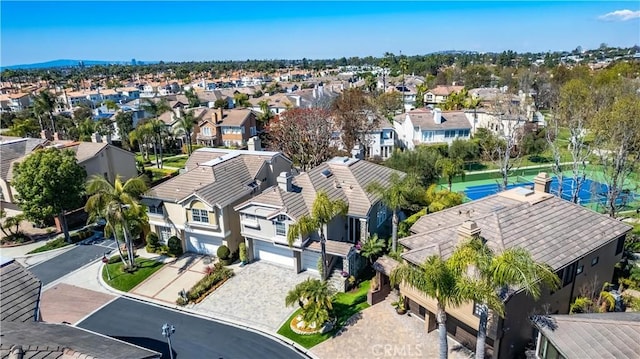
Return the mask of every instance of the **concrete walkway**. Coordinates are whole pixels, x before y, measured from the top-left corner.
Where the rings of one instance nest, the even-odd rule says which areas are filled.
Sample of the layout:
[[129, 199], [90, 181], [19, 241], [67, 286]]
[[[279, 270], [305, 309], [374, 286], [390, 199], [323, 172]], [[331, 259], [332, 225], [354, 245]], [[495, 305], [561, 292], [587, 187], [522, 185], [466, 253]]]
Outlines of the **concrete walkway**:
[[206, 265], [203, 264], [201, 256], [191, 255], [187, 255], [177, 260], [157, 258], [161, 260], [170, 260], [165, 266], [134, 288], [130, 293], [169, 303], [174, 304], [179, 295], [178, 293], [183, 289], [188, 290], [204, 276]]
[[[311, 352], [321, 359], [404, 358], [439, 358], [439, 343], [437, 330], [427, 333], [424, 326], [424, 322], [408, 315], [398, 315], [391, 305], [391, 296], [384, 301], [366, 309], [352, 317], [352, 322], [345, 327], [334, 337], [312, 348]], [[449, 336], [448, 341], [450, 359], [465, 359], [473, 357], [472, 353], [463, 347]]]
[[299, 283], [310, 277], [317, 278], [317, 275], [311, 275], [305, 271], [297, 275], [292, 268], [286, 268], [265, 262], [259, 261], [240, 268], [234, 268], [235, 275], [200, 303], [191, 308], [196, 311], [212, 317], [230, 318], [238, 322], [243, 323], [271, 332], [277, 331], [282, 324], [293, 312], [297, 308], [285, 307], [285, 298], [288, 292]]

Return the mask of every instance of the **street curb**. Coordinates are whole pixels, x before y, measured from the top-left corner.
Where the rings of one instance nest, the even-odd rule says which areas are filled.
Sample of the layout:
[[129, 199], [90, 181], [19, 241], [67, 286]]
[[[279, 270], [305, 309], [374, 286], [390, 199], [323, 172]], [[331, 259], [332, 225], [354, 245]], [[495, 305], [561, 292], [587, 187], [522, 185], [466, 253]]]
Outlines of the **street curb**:
[[293, 341], [278, 334], [267, 331], [263, 329], [236, 321], [232, 319], [226, 318], [215, 317], [186, 308], [177, 305], [173, 306], [169, 306], [164, 302], [154, 300], [150, 298], [118, 290], [108, 285], [102, 277], [103, 268], [105, 264], [103, 262], [98, 273], [98, 279], [101, 286], [108, 291], [131, 300], [135, 300], [167, 309], [210, 320], [223, 324], [235, 327], [262, 335], [275, 341], [289, 346], [299, 353], [311, 359], [319, 359], [316, 355]]
[[20, 256], [15, 257], [14, 259], [18, 259], [18, 258], [22, 259], [26, 259], [35, 257], [41, 255], [50, 254], [54, 253], [67, 251], [72, 249], [76, 246], [73, 244], [69, 244], [69, 245], [59, 248], [37, 253], [27, 254]]
[[54, 281], [53, 281], [42, 287], [43, 292], [48, 289], [58, 284], [63, 282], [64, 278], [65, 278], [76, 273], [81, 271], [89, 267], [94, 264], [98, 261], [101, 261], [101, 258], [97, 258], [71, 272], [70, 272], [59, 278]]

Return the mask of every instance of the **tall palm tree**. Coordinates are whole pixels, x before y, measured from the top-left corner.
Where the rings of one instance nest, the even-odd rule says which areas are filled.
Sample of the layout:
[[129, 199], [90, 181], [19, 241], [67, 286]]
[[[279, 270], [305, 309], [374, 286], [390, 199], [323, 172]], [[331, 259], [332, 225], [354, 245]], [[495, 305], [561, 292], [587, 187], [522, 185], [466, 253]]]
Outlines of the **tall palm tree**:
[[52, 132], [55, 132], [55, 127], [53, 113], [55, 109], [57, 102], [55, 96], [50, 92], [45, 90], [42, 91], [34, 97], [34, 101], [33, 108], [35, 114], [39, 120], [41, 130], [44, 130], [44, 124], [43, 119], [48, 118], [51, 123], [51, 128]]
[[167, 127], [164, 122], [158, 119], [154, 119], [145, 123], [149, 131], [153, 134], [154, 152], [156, 163], [156, 168], [162, 168], [163, 148], [163, 143], [168, 135], [168, 131]]
[[142, 211], [139, 201], [139, 197], [147, 190], [147, 185], [142, 177], [138, 177], [132, 178], [123, 183], [120, 176], [116, 177], [113, 184], [103, 177], [95, 175], [88, 180], [86, 187], [89, 197], [85, 206], [85, 210], [89, 215], [89, 221], [94, 221], [100, 218], [104, 218], [107, 222], [105, 235], [112, 233], [117, 242], [117, 234], [121, 229], [125, 245], [127, 248], [127, 259], [122, 261], [127, 268], [135, 269], [135, 263], [132, 240], [129, 234], [129, 227], [127, 223], [128, 218]]
[[129, 138], [130, 146], [133, 148], [135, 142], [138, 142], [138, 144], [145, 160], [145, 161], [149, 161], [149, 148], [153, 142], [154, 136], [153, 129], [149, 125], [145, 124], [140, 124], [134, 130], [129, 133]]
[[446, 307], [456, 307], [463, 303], [466, 299], [458, 289], [458, 285], [461, 278], [460, 274], [450, 261], [446, 261], [436, 254], [427, 258], [423, 264], [418, 266], [406, 262], [395, 268], [391, 273], [390, 278], [392, 285], [396, 285], [402, 283], [419, 291], [426, 296], [435, 299], [437, 308], [436, 319], [438, 323], [440, 358], [445, 359], [448, 357], [448, 344], [446, 324]]
[[302, 217], [295, 223], [290, 225], [288, 230], [287, 237], [289, 245], [292, 246], [296, 239], [306, 236], [319, 230], [321, 249], [322, 270], [321, 277], [325, 280], [328, 274], [328, 264], [326, 252], [326, 246], [325, 227], [334, 217], [346, 215], [348, 211], [348, 204], [341, 200], [331, 201], [326, 192], [320, 190], [317, 194], [312, 207], [311, 213]]
[[454, 177], [459, 175], [464, 178], [465, 173], [464, 170], [464, 162], [458, 158], [454, 158], [442, 157], [436, 161], [436, 166], [440, 171], [442, 176], [446, 178], [448, 183], [448, 187], [449, 191], [452, 191], [452, 182]]
[[529, 252], [521, 248], [509, 248], [496, 255], [480, 236], [476, 236], [462, 243], [454, 252], [450, 260], [457, 269], [464, 274], [460, 286], [462, 294], [477, 303], [480, 317], [476, 345], [476, 359], [484, 359], [489, 311], [490, 310], [504, 318], [504, 302], [500, 294], [505, 288], [514, 287], [524, 291], [535, 299], [540, 297], [543, 284], [552, 289], [556, 289], [561, 281], [549, 266], [535, 261]]
[[183, 134], [186, 139], [186, 147], [189, 156], [192, 152], [192, 137], [193, 131], [196, 121], [193, 110], [186, 111], [180, 110], [180, 116], [177, 127], [178, 134]]
[[399, 174], [394, 172], [389, 176], [389, 186], [384, 186], [377, 182], [370, 183], [366, 188], [367, 192], [375, 194], [381, 197], [382, 203], [393, 211], [392, 220], [392, 251], [397, 251], [397, 243], [398, 221], [399, 223], [398, 213], [401, 208], [409, 206], [411, 198], [415, 197], [416, 193], [420, 189], [419, 180], [414, 174], [408, 174], [402, 179]]
[[[155, 120], [149, 121], [152, 125], [150, 125], [153, 130], [155, 134], [154, 149], [154, 155], [156, 155], [156, 166], [160, 169], [160, 162], [162, 159], [162, 145], [161, 141], [164, 128], [164, 123], [158, 120], [159, 116], [164, 113], [171, 110], [171, 108], [166, 99], [162, 99], [156, 102], [148, 98], [145, 98], [141, 108], [152, 116]], [[158, 158], [157, 151], [159, 150], [155, 147], [160, 143], [159, 154], [160, 158]]]
[[290, 291], [288, 293], [285, 299], [285, 305], [288, 307], [296, 304], [300, 305], [302, 318], [306, 324], [312, 324], [321, 325], [329, 319], [329, 312], [332, 308], [332, 303], [333, 291], [326, 281], [308, 278], [308, 279], [300, 283]]
[[371, 265], [375, 259], [383, 252], [386, 246], [383, 240], [379, 239], [377, 233], [372, 236], [367, 238], [362, 242], [360, 250], [361, 255], [369, 260]]

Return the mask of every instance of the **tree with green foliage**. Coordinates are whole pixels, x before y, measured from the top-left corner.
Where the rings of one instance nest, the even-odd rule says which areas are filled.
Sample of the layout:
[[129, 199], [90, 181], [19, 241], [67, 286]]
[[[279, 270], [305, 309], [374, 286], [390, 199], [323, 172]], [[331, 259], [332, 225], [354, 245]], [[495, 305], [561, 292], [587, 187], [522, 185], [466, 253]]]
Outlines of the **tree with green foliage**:
[[39, 223], [43, 223], [48, 219], [57, 215], [66, 240], [70, 240], [65, 218], [65, 211], [75, 209], [81, 206], [86, 174], [85, 169], [78, 164], [74, 152], [70, 150], [61, 150], [54, 147], [35, 151], [23, 161], [14, 165], [12, 185], [15, 189], [17, 202], [29, 220]]
[[158, 119], [160, 115], [168, 111], [172, 111], [166, 99], [162, 99], [156, 102], [151, 99], [145, 98], [141, 106], [144, 111], [152, 116], [153, 120], [147, 122], [139, 125], [147, 126], [154, 134], [154, 153], [156, 160], [156, 164], [157, 168], [161, 168], [162, 152], [162, 147], [163, 137], [166, 132], [165, 124]]
[[505, 306], [500, 294], [501, 290], [505, 288], [519, 288], [536, 300], [540, 297], [543, 286], [553, 291], [559, 287], [560, 281], [552, 268], [545, 264], [537, 262], [528, 251], [518, 247], [504, 249], [499, 253], [494, 253], [483, 238], [476, 236], [466, 240], [458, 246], [449, 260], [458, 272], [462, 273], [462, 279], [459, 283], [459, 290], [467, 300], [473, 300], [480, 312], [476, 348], [476, 359], [484, 359], [489, 314], [490, 310], [502, 317], [505, 315]]
[[450, 191], [445, 189], [441, 190], [438, 190], [438, 184], [433, 184], [428, 187], [425, 193], [425, 202], [427, 203], [427, 207], [428, 213], [432, 213], [436, 212], [462, 204], [464, 200], [464, 194]]
[[239, 93], [234, 94], [234, 100], [236, 107], [248, 107], [252, 105], [249, 101], [249, 96], [248, 94], [237, 92]]
[[384, 250], [386, 246], [383, 240], [378, 238], [378, 234], [375, 234], [366, 238], [360, 245], [360, 254], [364, 257], [368, 259], [371, 265], [375, 260]]
[[129, 135], [133, 129], [133, 116], [132, 112], [125, 112], [121, 111], [116, 114], [115, 119], [115, 123], [118, 130], [119, 136], [120, 136], [122, 145], [125, 149], [130, 150], [131, 148], [129, 137]]
[[118, 233], [122, 233], [123, 241], [127, 249], [127, 259], [125, 260], [121, 252], [120, 253], [123, 263], [127, 268], [134, 269], [135, 267], [134, 249], [132, 236], [130, 235], [131, 229], [127, 221], [133, 217], [141, 217], [141, 214], [146, 212], [144, 207], [139, 202], [140, 197], [147, 189], [146, 180], [142, 177], [129, 178], [124, 184], [118, 175], [113, 184], [103, 177], [98, 175], [94, 175], [86, 182], [86, 192], [89, 197], [85, 205], [85, 210], [89, 215], [89, 222], [94, 222], [101, 218], [106, 221], [105, 232], [105, 236], [112, 234], [117, 241]]
[[321, 248], [322, 271], [321, 277], [324, 281], [328, 275], [328, 262], [326, 252], [326, 245], [325, 228], [327, 224], [337, 216], [344, 216], [348, 211], [348, 204], [341, 200], [332, 201], [326, 192], [322, 191], [317, 193], [310, 213], [299, 218], [296, 223], [289, 225], [287, 236], [289, 246], [293, 246], [294, 242], [314, 232], [319, 232]]
[[439, 358], [444, 359], [448, 358], [448, 344], [446, 324], [446, 309], [449, 307], [457, 307], [468, 299], [458, 290], [458, 286], [462, 279], [461, 275], [451, 261], [443, 260], [439, 255], [434, 255], [429, 257], [419, 266], [406, 262], [395, 268], [391, 273], [390, 278], [392, 285], [397, 285], [401, 283], [418, 291], [426, 297], [433, 298], [436, 302], [436, 319], [438, 324], [439, 336]]
[[389, 159], [384, 162], [384, 165], [391, 168], [408, 173], [408, 174], [413, 173], [420, 179], [421, 185], [425, 187], [436, 182], [439, 178], [439, 172], [436, 166], [437, 161], [440, 157], [438, 151], [427, 146], [418, 146], [414, 151], [402, 151], [396, 150]]
[[285, 298], [285, 304], [287, 307], [297, 305], [301, 308], [301, 316], [307, 327], [315, 324], [317, 329], [324, 324], [330, 317], [330, 310], [332, 310], [332, 299], [334, 294], [328, 282], [310, 278], [298, 284], [291, 290], [290, 290]]
[[452, 191], [452, 182], [454, 177], [460, 176], [464, 179], [465, 174], [464, 167], [464, 162], [459, 158], [454, 158], [442, 157], [436, 162], [436, 166], [439, 170], [442, 176], [447, 179], [448, 187], [449, 191]]
[[200, 106], [200, 100], [196, 92], [193, 88], [192, 88], [188, 90], [184, 92], [184, 93], [187, 98], [189, 107], [196, 107]]
[[417, 194], [421, 187], [417, 176], [413, 174], [403, 176], [395, 172], [389, 175], [388, 183], [384, 185], [376, 181], [371, 183], [366, 187], [366, 191], [380, 197], [382, 204], [392, 210], [392, 251], [397, 251], [397, 236], [399, 219], [398, 214], [401, 209], [410, 206], [412, 198], [417, 198]]
[[185, 139], [184, 143], [186, 144], [187, 154], [190, 156], [192, 153], [193, 131], [196, 124], [196, 121], [193, 110], [185, 111], [181, 109], [180, 112], [180, 116], [178, 117], [177, 132], [178, 135], [184, 135]]
[[34, 113], [39, 120], [41, 130], [45, 130], [44, 120], [47, 119], [50, 121], [51, 127], [51, 132], [56, 132], [53, 113], [56, 107], [57, 103], [56, 98], [54, 94], [47, 90], [43, 90], [34, 97], [33, 104], [33, 109]]

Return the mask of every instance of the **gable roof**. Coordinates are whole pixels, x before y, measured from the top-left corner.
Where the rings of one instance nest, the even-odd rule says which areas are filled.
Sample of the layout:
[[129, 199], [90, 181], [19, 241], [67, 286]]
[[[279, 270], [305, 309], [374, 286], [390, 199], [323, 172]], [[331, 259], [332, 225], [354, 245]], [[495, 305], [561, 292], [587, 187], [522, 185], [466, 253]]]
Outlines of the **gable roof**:
[[284, 211], [293, 218], [298, 218], [309, 213], [318, 192], [324, 191], [332, 201], [343, 200], [349, 205], [348, 215], [358, 217], [368, 217], [371, 207], [379, 200], [379, 196], [367, 192], [366, 188], [370, 183], [377, 182], [383, 186], [388, 186], [391, 173], [397, 173], [402, 177], [404, 173], [386, 167], [362, 160], [344, 157], [336, 157], [308, 171], [300, 174], [292, 180], [293, 188], [291, 192], [284, 191], [277, 186], [271, 188], [236, 207], [237, 209], [252, 204], [262, 204], [281, 207]]
[[233, 109], [229, 110], [223, 110], [223, 118], [218, 122], [217, 126], [228, 126], [237, 127], [243, 125], [253, 114], [252, 110], [246, 109]]
[[10, 352], [13, 347], [21, 346], [26, 358], [117, 358], [140, 359], [160, 358], [162, 354], [97, 333], [77, 327], [61, 324], [55, 324], [39, 322], [20, 323], [2, 321], [2, 341], [0, 345], [0, 357], [5, 358], [10, 357]]
[[541, 332], [565, 358], [613, 358], [611, 359], [637, 358], [640, 351], [640, 313], [625, 312], [621, 313], [599, 313], [564, 315], [552, 315], [541, 320], [533, 321]]
[[[487, 240], [489, 247], [498, 252], [505, 248], [519, 247], [528, 250], [536, 261], [546, 263], [556, 270], [562, 268], [611, 241], [630, 231], [632, 227], [624, 223], [544, 192], [536, 192], [524, 195], [520, 187], [421, 217], [411, 228], [413, 235], [401, 239], [400, 243], [410, 251], [403, 253], [404, 258], [415, 264], [422, 263], [428, 255], [435, 254], [435, 248], [446, 258], [452, 253], [457, 243], [458, 227], [465, 221], [470, 220], [475, 221], [481, 231], [480, 235]], [[425, 250], [428, 246], [433, 248], [429, 251]], [[437, 248], [432, 247], [437, 244]]]
[[2, 261], [0, 269], [0, 318], [2, 322], [2, 331], [4, 335], [6, 321], [14, 321], [21, 322], [36, 321], [38, 317], [41, 283], [39, 279], [17, 262], [13, 260], [0, 259]]
[[465, 88], [463, 87], [465, 86], [453, 86], [439, 85], [432, 89], [427, 91], [426, 94], [430, 93], [434, 95], [441, 96], [447, 96], [454, 92], [458, 92]]
[[421, 130], [436, 130], [459, 129], [471, 129], [472, 127], [470, 122], [463, 111], [441, 111], [441, 124], [436, 124], [433, 118], [433, 111], [429, 109], [416, 109], [407, 113], [396, 116], [396, 121], [402, 123], [408, 115], [413, 125], [421, 128]]
[[38, 147], [47, 143], [47, 140], [36, 138], [19, 138], [11, 137], [11, 138], [3, 136], [0, 142], [0, 178], [4, 179], [8, 179], [12, 162], [30, 153]]

